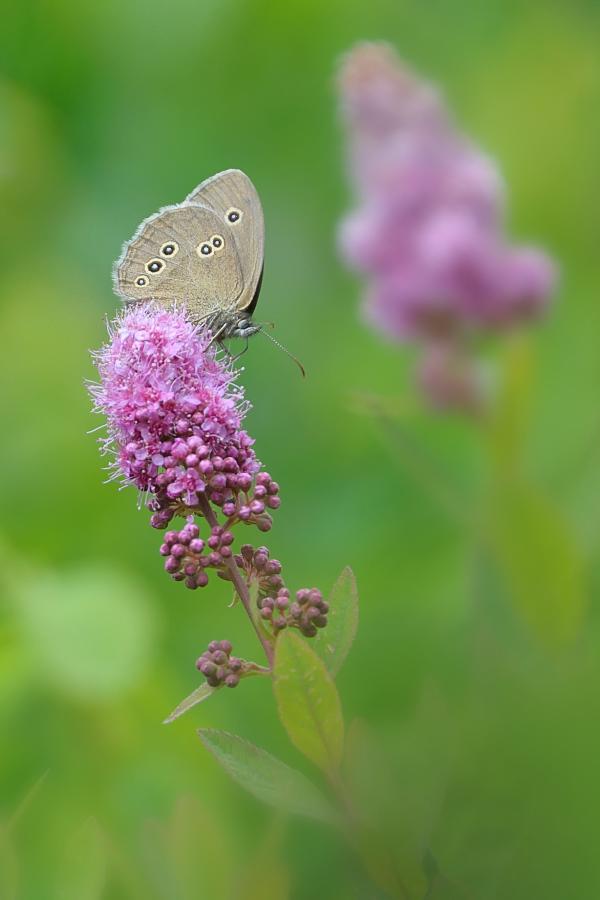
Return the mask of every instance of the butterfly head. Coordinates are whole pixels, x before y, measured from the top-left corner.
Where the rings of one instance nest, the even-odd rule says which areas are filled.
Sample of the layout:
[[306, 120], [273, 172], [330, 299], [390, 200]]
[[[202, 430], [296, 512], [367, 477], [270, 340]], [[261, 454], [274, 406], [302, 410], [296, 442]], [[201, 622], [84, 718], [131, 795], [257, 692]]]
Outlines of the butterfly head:
[[214, 314], [208, 321], [209, 326], [216, 340], [223, 341], [232, 338], [246, 339], [260, 331], [260, 326], [255, 323], [249, 313], [241, 313], [235, 310], [230, 311], [220, 311]]

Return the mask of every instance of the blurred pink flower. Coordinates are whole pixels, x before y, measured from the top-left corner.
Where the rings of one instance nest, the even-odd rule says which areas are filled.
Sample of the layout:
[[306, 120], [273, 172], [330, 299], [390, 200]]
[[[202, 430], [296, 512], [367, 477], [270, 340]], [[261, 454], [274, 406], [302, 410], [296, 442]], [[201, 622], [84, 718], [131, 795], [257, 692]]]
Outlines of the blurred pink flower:
[[555, 268], [547, 254], [533, 248], [515, 248], [507, 245], [503, 225], [503, 186], [493, 162], [457, 131], [438, 93], [410, 72], [387, 44], [358, 44], [345, 58], [339, 78], [339, 87], [349, 138], [350, 169], [359, 200], [359, 208], [343, 220], [340, 231], [340, 247], [348, 265], [367, 274], [369, 282], [364, 308], [366, 320], [392, 339], [421, 341], [436, 336], [493, 329], [534, 317], [546, 307], [555, 282]]

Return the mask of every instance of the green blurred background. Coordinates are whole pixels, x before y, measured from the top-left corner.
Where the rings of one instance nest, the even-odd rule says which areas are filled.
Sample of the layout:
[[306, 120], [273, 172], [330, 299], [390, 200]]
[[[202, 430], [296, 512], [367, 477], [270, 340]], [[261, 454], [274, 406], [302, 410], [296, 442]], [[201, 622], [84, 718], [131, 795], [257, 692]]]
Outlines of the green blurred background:
[[[258, 456], [280, 484], [283, 502], [267, 541], [291, 588], [316, 585], [327, 591], [347, 563], [356, 572], [361, 604], [360, 634], [338, 681], [347, 718], [362, 717], [380, 732], [403, 780], [415, 785], [423, 768], [445, 783], [431, 843], [440, 865], [481, 898], [600, 897], [600, 635], [598, 618], [600, 498], [600, 275], [598, 267], [600, 200], [600, 6], [583, 0], [369, 0], [145, 0], [3, 0], [0, 42], [0, 411], [1, 415], [0, 810], [6, 823], [43, 772], [49, 775], [12, 831], [20, 860], [21, 900], [55, 897], [66, 844], [87, 818], [95, 815], [108, 853], [107, 898], [227, 898], [226, 881], [245, 871], [273, 828], [268, 847], [290, 867], [293, 898], [352, 898], [345, 859], [327, 832], [313, 824], [277, 822], [221, 772], [194, 734], [201, 725], [236, 732], [308, 772], [280, 726], [269, 685], [256, 678], [164, 727], [161, 720], [199, 683], [194, 661], [210, 639], [230, 638], [239, 656], [258, 657], [251, 629], [221, 581], [193, 594], [166, 577], [147, 513], [136, 508], [136, 492], [105, 484], [84, 379], [96, 376], [88, 354], [106, 339], [104, 319], [118, 308], [111, 287], [111, 264], [142, 219], [163, 205], [181, 201], [202, 179], [231, 166], [247, 171], [260, 193], [266, 217], [266, 266], [258, 319], [276, 322], [275, 336], [305, 364], [307, 378], [269, 342], [257, 335], [241, 362]], [[423, 74], [441, 84], [462, 126], [498, 161], [509, 187], [511, 232], [537, 239], [559, 258], [563, 275], [556, 307], [526, 348], [496, 348], [498, 366], [514, 381], [494, 435], [482, 435], [460, 420], [428, 416], [410, 399], [411, 351], [380, 342], [357, 319], [361, 283], [344, 271], [335, 253], [335, 222], [350, 205], [333, 81], [336, 59], [358, 39], [387, 39]], [[513, 503], [499, 529], [508, 561], [505, 573], [449, 515], [406, 463], [407, 436], [425, 443], [433, 461], [467, 501], [487, 494], [494, 462], [507, 451], [534, 503]], [[10, 897], [10, 850], [0, 848], [1, 896]], [[545, 623], [545, 599], [554, 589], [557, 617]], [[187, 839], [199, 864], [179, 860]], [[431, 719], [443, 722], [443, 738], [432, 738]]]

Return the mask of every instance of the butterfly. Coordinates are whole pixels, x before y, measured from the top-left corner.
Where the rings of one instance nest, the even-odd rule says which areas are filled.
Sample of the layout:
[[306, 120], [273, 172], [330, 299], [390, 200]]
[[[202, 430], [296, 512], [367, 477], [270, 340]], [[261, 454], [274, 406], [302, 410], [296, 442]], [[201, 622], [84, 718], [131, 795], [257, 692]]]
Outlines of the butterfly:
[[261, 287], [264, 259], [264, 217], [258, 193], [248, 177], [239, 169], [228, 169], [205, 180], [180, 204], [164, 207], [141, 223], [131, 240], [125, 243], [113, 273], [115, 291], [127, 304], [151, 299], [164, 306], [173, 307], [175, 303], [185, 304], [186, 315], [192, 321], [205, 323], [219, 342], [231, 338], [247, 338], [261, 329], [252, 319]]

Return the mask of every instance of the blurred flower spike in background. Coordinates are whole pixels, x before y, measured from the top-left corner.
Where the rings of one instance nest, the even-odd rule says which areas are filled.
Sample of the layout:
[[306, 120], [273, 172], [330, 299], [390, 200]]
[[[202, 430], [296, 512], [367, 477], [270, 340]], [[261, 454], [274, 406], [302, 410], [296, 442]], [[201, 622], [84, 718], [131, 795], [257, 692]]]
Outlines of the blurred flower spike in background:
[[368, 275], [368, 288], [363, 308], [366, 320], [390, 339], [416, 343], [422, 348], [418, 376], [424, 395], [433, 406], [472, 408], [479, 406], [481, 389], [468, 347], [469, 339], [478, 334], [497, 331], [537, 318], [547, 307], [555, 282], [555, 267], [547, 255], [532, 247], [509, 247], [504, 232], [504, 202], [502, 181], [493, 162], [456, 129], [438, 92], [410, 71], [387, 44], [360, 43], [344, 57], [338, 81], [344, 118], [348, 130], [350, 171], [360, 205], [342, 221], [339, 236], [341, 251], [349, 266]]

